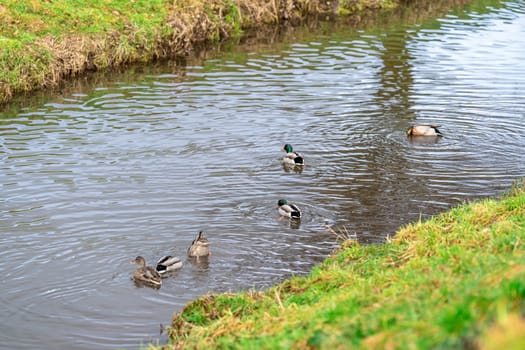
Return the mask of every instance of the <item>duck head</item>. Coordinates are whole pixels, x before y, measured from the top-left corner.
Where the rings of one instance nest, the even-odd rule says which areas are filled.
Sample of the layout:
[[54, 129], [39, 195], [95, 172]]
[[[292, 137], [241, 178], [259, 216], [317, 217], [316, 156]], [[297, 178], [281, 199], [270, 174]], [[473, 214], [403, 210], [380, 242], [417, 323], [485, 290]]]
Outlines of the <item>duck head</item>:
[[293, 148], [292, 145], [287, 143], [288, 144], [286, 144], [280, 149], [286, 152], [287, 153], [291, 153], [293, 152]]

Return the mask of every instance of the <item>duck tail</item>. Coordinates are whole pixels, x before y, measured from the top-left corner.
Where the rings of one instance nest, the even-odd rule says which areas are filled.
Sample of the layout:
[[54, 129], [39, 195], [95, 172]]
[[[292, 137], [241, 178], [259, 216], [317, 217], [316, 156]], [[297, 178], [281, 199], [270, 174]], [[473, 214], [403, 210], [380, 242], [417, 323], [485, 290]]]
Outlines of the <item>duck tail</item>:
[[291, 208], [294, 210], [290, 212], [290, 217], [296, 219], [300, 219], [301, 217], [301, 212], [297, 206], [293, 205], [291, 205]]
[[295, 212], [291, 212], [290, 216], [292, 217], [290, 218], [299, 219], [301, 218], [301, 212], [297, 211], [293, 211]]
[[303, 157], [299, 156], [295, 158], [294, 161], [296, 165], [304, 165], [304, 161]]

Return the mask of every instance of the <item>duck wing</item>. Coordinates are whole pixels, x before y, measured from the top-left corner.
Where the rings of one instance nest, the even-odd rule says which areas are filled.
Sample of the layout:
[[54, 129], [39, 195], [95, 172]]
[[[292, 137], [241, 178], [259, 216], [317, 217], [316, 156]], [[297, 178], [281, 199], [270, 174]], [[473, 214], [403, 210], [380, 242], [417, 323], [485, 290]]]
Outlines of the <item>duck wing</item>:
[[140, 268], [135, 271], [134, 274], [134, 278], [136, 282], [141, 283], [151, 284], [153, 285], [160, 286], [161, 284], [161, 278], [159, 273], [151, 267], [143, 267], [145, 268]]
[[283, 156], [283, 161], [293, 163], [298, 165], [303, 164], [304, 164], [304, 158], [300, 153], [296, 152], [289, 152], [291, 153], [286, 153], [284, 157]]
[[181, 266], [182, 268], [182, 260], [178, 257], [168, 255], [160, 258], [156, 266], [156, 271], [162, 274], [163, 273], [180, 268]]
[[285, 213], [292, 218], [300, 218], [301, 216], [301, 212], [299, 208], [296, 205], [292, 204], [286, 204], [279, 207]]
[[154, 269], [151, 267], [147, 267], [145, 270], [143, 275], [149, 280], [150, 280], [153, 282], [158, 281], [160, 284], [160, 279], [161, 277], [159, 273]]

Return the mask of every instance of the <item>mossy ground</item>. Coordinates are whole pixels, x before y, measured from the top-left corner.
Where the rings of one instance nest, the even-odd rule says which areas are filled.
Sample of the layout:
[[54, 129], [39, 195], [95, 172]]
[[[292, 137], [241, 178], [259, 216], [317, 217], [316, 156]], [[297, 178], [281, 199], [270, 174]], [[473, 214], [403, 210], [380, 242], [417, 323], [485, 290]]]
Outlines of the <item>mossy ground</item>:
[[[0, 103], [10, 100], [13, 95], [41, 88], [55, 87], [63, 80], [86, 71], [114, 67], [133, 62], [147, 62], [161, 58], [187, 55], [196, 44], [208, 41], [216, 41], [241, 34], [243, 30], [265, 24], [299, 20], [309, 15], [334, 13], [338, 11], [333, 2], [322, 0], [108, 0], [94, 0], [90, 1], [70, 0], [43, 1], [37, 0], [4, 0], [0, 5]], [[340, 3], [348, 8], [344, 13], [371, 7], [377, 8], [394, 7], [395, 0], [353, 0]]]
[[352, 241], [346, 241], [337, 252], [305, 277], [295, 277], [264, 291], [249, 291], [233, 294], [210, 294], [187, 304], [181, 313], [175, 315], [170, 330], [172, 343], [163, 348], [219, 348], [296, 349], [313, 348], [334, 349], [353, 348], [376, 349], [525, 349], [525, 182], [499, 200], [489, 199], [460, 206], [427, 221], [411, 224], [401, 229], [394, 238], [385, 244], [362, 246]]

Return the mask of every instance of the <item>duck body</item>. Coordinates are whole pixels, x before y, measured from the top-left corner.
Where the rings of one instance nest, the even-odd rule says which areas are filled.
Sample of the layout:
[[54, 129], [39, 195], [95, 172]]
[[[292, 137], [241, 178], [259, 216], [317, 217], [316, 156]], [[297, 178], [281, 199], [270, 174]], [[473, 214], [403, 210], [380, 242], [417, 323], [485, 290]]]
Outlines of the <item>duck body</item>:
[[280, 149], [286, 153], [282, 160], [285, 165], [296, 166], [303, 166], [304, 164], [304, 159], [303, 155], [298, 152], [293, 152], [293, 148], [290, 144], [286, 144]]
[[189, 257], [195, 257], [197, 258], [202, 257], [206, 257], [210, 255], [209, 242], [207, 238], [203, 236], [203, 232], [199, 231], [196, 238], [193, 240], [187, 252]]
[[278, 211], [280, 215], [286, 217], [294, 219], [300, 219], [302, 215], [301, 211], [300, 210], [297, 206], [293, 204], [289, 204], [286, 200], [282, 199], [281, 198], [278, 202]]
[[438, 126], [437, 125], [427, 124], [415, 124], [410, 127], [407, 131], [408, 136], [443, 136], [443, 134], [438, 130]]
[[160, 274], [152, 267], [146, 265], [145, 259], [141, 256], [137, 256], [134, 260], [130, 261], [130, 263], [139, 265], [139, 267], [134, 271], [133, 276], [134, 280], [139, 283], [143, 283], [157, 287], [161, 286], [162, 282]]
[[167, 255], [168, 256], [164, 256], [158, 260], [156, 267], [156, 271], [161, 275], [180, 269], [183, 265], [183, 264], [182, 260], [178, 257]]

